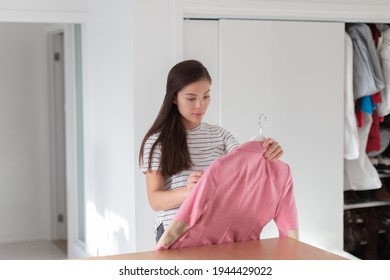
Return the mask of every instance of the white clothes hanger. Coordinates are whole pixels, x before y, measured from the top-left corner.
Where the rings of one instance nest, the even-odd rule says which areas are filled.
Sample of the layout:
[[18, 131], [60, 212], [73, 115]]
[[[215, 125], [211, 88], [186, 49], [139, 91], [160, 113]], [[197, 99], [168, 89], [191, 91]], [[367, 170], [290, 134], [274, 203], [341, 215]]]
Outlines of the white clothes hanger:
[[267, 138], [262, 134], [262, 125], [261, 120], [262, 122], [262, 116], [267, 122], [267, 119], [265, 115], [263, 114], [262, 113], [259, 117], [259, 134], [258, 134], [251, 138], [251, 141], [263, 141]]

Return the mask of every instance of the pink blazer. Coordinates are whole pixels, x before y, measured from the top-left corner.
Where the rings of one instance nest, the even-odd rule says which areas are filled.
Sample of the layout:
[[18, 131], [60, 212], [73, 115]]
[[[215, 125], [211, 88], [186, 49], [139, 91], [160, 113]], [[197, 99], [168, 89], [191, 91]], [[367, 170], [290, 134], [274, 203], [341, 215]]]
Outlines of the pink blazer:
[[297, 213], [294, 195], [292, 178], [289, 166], [285, 163], [279, 160], [272, 162], [263, 157], [264, 149], [261, 142], [249, 141], [239, 146], [231, 152], [213, 162], [206, 170], [196, 185], [181, 206], [173, 220], [156, 245], [156, 250], [206, 245], [259, 239], [263, 228], [269, 221], [274, 220], [279, 230], [279, 236], [286, 236], [288, 231], [298, 229]]

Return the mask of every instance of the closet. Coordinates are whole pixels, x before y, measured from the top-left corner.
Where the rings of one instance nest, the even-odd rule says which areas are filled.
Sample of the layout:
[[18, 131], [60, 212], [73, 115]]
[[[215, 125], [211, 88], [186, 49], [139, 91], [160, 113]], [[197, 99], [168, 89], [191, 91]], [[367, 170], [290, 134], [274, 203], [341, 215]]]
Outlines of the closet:
[[388, 202], [379, 201], [371, 197], [372, 193], [368, 193], [361, 194], [358, 196], [367, 197], [365, 201], [354, 205], [350, 204], [346, 204], [344, 210], [344, 250], [349, 253], [360, 259], [369, 260], [375, 260], [379, 259], [386, 260], [390, 259], [390, 206]]
[[388, 86], [390, 82], [388, 67], [390, 46], [388, 42], [390, 33], [389, 26], [382, 24], [346, 24], [346, 31], [352, 40], [346, 42], [346, 57], [353, 55], [353, 61], [346, 62], [347, 67], [353, 75], [346, 75], [346, 85], [351, 91], [346, 90], [346, 107], [344, 179], [344, 250], [361, 259], [390, 259], [390, 144], [390, 99]]
[[[289, 164], [293, 173], [294, 187], [298, 211], [301, 241], [325, 249], [339, 252], [343, 250], [343, 122], [344, 110], [343, 105], [344, 73], [344, 23], [332, 22], [276, 21], [246, 20], [197, 20], [187, 19], [184, 23], [184, 59], [199, 59], [209, 69], [213, 79], [211, 93], [212, 107], [204, 121], [218, 123], [233, 133], [242, 144], [259, 131], [258, 122], [259, 115], [263, 113], [268, 118], [263, 127], [263, 134], [280, 142], [285, 152], [282, 160]], [[261, 234], [261, 238], [279, 236], [276, 227], [272, 224]]]
[[[386, 222], [386, 216], [390, 209], [389, 202], [369, 200], [351, 204], [344, 204], [344, 127], [345, 103], [344, 99], [346, 74], [345, 69], [345, 40], [346, 22], [325, 22], [246, 20], [202, 20], [186, 19], [184, 23], [184, 59], [200, 59], [209, 70], [213, 79], [211, 107], [205, 121], [222, 125], [233, 133], [241, 143], [249, 140], [258, 129], [258, 116], [265, 113], [267, 120], [263, 126], [263, 133], [279, 141], [285, 150], [282, 160], [290, 164], [293, 174], [299, 219], [301, 241], [335, 252], [346, 251], [358, 258], [372, 258], [379, 259], [388, 257], [389, 232]], [[262, 233], [261, 238], [278, 236], [276, 228], [272, 224]], [[367, 191], [363, 196], [372, 196], [373, 191]], [[390, 179], [382, 178], [382, 182], [389, 180], [390, 186]], [[369, 243], [365, 237], [372, 237]]]

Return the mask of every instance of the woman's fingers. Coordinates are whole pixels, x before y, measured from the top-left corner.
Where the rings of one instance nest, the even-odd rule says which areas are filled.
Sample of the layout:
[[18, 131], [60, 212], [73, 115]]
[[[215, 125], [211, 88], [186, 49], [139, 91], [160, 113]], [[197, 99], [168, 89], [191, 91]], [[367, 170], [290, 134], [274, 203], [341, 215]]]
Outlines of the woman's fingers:
[[264, 152], [264, 157], [271, 161], [279, 159], [283, 154], [283, 150], [281, 146], [280, 146], [278, 142], [271, 138], [267, 138], [264, 142], [263, 145], [264, 147], [268, 147], [265, 153]]
[[192, 189], [192, 188], [199, 180], [203, 173], [198, 171], [194, 171], [196, 172], [192, 172], [189, 176], [187, 180], [187, 186], [189, 190]]

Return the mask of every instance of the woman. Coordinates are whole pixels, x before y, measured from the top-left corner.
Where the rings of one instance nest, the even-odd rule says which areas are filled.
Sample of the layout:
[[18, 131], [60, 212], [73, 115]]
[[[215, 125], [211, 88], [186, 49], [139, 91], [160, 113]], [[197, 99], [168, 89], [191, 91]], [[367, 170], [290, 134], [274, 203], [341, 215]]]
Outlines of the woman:
[[[165, 98], [158, 114], [153, 124], [145, 136], [141, 145], [139, 159], [143, 171], [146, 175], [147, 193], [149, 202], [153, 210], [157, 211], [156, 230], [156, 241], [159, 239], [191, 189], [197, 182], [205, 169], [217, 158], [224, 155], [239, 145], [234, 136], [222, 127], [202, 122], [204, 116], [210, 103], [210, 94], [211, 78], [206, 68], [199, 62], [195, 60], [188, 60], [176, 64], [168, 74]], [[263, 146], [268, 146], [267, 151], [264, 155], [268, 160], [276, 160], [283, 154], [283, 150], [275, 140], [269, 138], [264, 141]]]

